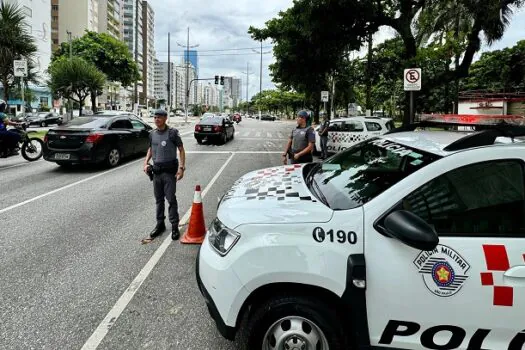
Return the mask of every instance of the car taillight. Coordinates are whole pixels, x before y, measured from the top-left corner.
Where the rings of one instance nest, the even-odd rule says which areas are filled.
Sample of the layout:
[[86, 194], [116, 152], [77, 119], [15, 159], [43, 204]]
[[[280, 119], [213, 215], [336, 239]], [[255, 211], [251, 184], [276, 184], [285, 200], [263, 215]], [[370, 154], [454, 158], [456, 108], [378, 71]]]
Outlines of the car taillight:
[[102, 140], [104, 135], [102, 134], [97, 133], [93, 134], [90, 134], [86, 139], [85, 143], [93, 143], [93, 144], [97, 143]]
[[201, 131], [202, 127], [200, 125], [196, 125], [195, 127], [195, 131]]
[[44, 141], [43, 139], [44, 143], [48, 143], [48, 134], [46, 133], [44, 137]]
[[213, 131], [219, 132], [222, 131], [222, 127], [217, 125], [213, 127]]

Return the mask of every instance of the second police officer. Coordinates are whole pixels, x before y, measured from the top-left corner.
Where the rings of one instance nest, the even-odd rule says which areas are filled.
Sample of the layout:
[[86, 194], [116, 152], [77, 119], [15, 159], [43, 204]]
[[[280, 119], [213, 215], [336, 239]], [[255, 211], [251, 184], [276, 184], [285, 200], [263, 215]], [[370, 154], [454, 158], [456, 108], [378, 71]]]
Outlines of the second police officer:
[[289, 158], [292, 164], [309, 163], [313, 161], [312, 153], [315, 142], [315, 133], [312, 127], [307, 125], [309, 114], [305, 111], [300, 111], [297, 115], [297, 127], [293, 129], [284, 151], [283, 155], [283, 164], [287, 164], [287, 158]]
[[[178, 205], [176, 197], [176, 183], [183, 178], [185, 169], [185, 150], [178, 130], [167, 125], [167, 112], [164, 110], [156, 110], [154, 117], [154, 121], [157, 128], [150, 133], [150, 146], [148, 150], [144, 164], [144, 170], [147, 174], [150, 166], [149, 162], [151, 158], [153, 161], [152, 169], [153, 175], [154, 194], [156, 202], [156, 217], [157, 223], [148, 240], [151, 241], [162, 234], [166, 229], [165, 222], [165, 200], [168, 201], [169, 220], [172, 226], [172, 239], [176, 240], [180, 238]], [[177, 156], [177, 149], [180, 154], [180, 162]]]

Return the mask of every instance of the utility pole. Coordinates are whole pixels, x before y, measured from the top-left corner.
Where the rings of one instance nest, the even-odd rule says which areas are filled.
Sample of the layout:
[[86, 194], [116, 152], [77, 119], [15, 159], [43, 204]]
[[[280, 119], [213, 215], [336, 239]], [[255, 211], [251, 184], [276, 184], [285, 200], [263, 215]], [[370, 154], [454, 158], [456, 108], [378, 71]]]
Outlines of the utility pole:
[[372, 115], [372, 107], [371, 94], [372, 86], [371, 73], [372, 53], [373, 53], [372, 49], [373, 43], [372, 35], [371, 31], [368, 35], [368, 56], [367, 69], [366, 90], [366, 111], [370, 110], [370, 115]]
[[167, 109], [168, 115], [170, 114], [171, 110], [171, 65], [170, 46], [170, 32], [168, 32], [168, 68], [167, 66], [168, 71], [168, 75], [167, 92], [168, 96], [167, 101]]
[[[67, 31], [69, 46], [69, 55], [71, 61], [73, 57], [72, 50], [72, 32], [71, 32], [67, 30], [66, 33]], [[68, 99], [68, 103], [70, 112], [70, 120], [73, 119], [73, 108], [72, 104], [71, 97]], [[70, 93], [72, 93], [71, 91]], [[72, 88], [71, 89], [72, 91]]]
[[[261, 39], [260, 44], [260, 79], [259, 83], [260, 87], [259, 92], [259, 96], [262, 96], [262, 74], [263, 58], [263, 54], [267, 54], [273, 52], [271, 51], [263, 52], [263, 42]], [[260, 106], [258, 106], [259, 108], [259, 121], [261, 118], [262, 112]], [[259, 51], [255, 50], [251, 50], [257, 53], [259, 53]]]
[[246, 74], [246, 95], [247, 109], [248, 109], [247, 113], [249, 114], [249, 101], [248, 97], [249, 95], [249, 75], [254, 74], [250, 72], [249, 63], [248, 61], [247, 65], [247, 69], [246, 72], [242, 72], [242, 74]]
[[190, 29], [188, 26], [187, 31], [187, 39], [186, 46], [183, 45], [179, 43], [176, 44], [181, 47], [186, 47], [186, 57], [185, 61], [186, 67], [186, 72], [185, 91], [186, 95], [185, 102], [185, 123], [189, 122], [188, 121], [188, 105], [190, 93], [189, 71], [190, 66], [189, 57], [189, 52], [190, 48], [195, 48], [199, 46], [199, 44], [197, 44], [190, 46]]

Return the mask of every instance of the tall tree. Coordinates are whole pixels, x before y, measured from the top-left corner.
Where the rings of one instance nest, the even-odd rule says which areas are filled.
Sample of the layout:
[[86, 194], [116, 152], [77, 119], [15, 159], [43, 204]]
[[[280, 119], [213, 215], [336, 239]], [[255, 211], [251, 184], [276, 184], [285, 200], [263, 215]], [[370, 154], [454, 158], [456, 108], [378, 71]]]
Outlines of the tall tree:
[[48, 85], [55, 96], [71, 99], [80, 105], [80, 115], [82, 115], [82, 108], [87, 97], [93, 93], [102, 90], [106, 81], [106, 76], [98, 70], [96, 66], [79, 57], [74, 57], [71, 59], [59, 59], [54, 61], [50, 66], [48, 70], [50, 75], [50, 79]]
[[2, 83], [4, 95], [3, 98], [7, 101], [10, 95], [10, 90], [15, 83], [13, 60], [24, 59], [28, 61], [28, 75], [24, 80], [24, 86], [29, 82], [38, 83], [37, 77], [33, 70], [34, 66], [34, 58], [37, 52], [37, 48], [31, 33], [29, 33], [25, 24], [25, 16], [21, 8], [16, 5], [0, 1], [0, 82]]
[[[339, 61], [349, 49], [355, 49], [355, 44], [362, 42], [368, 33], [377, 31], [381, 26], [387, 26], [395, 30], [403, 44], [404, 66], [398, 67], [399, 71], [410, 66], [419, 65], [417, 60], [419, 47], [427, 44], [419, 42], [413, 27], [425, 7], [433, 5], [444, 5], [454, 1], [462, 6], [471, 19], [470, 30], [464, 35], [465, 41], [461, 62], [457, 64], [457, 69], [444, 71], [436, 75], [433, 80], [425, 80], [427, 88], [445, 85], [459, 78], [466, 77], [474, 56], [481, 46], [481, 33], [487, 42], [491, 43], [501, 38], [510, 19], [513, 9], [523, 5], [525, 0], [385, 0], [381, 1], [373, 0], [350, 1], [346, 0], [296, 0], [291, 8], [279, 14], [279, 17], [267, 22], [265, 28], [257, 30], [251, 27], [250, 32], [255, 39], [273, 39], [275, 44], [274, 51], [276, 62], [272, 69], [275, 81], [287, 83], [291, 82], [298, 87], [306, 85], [302, 91], [310, 93], [321, 85], [319, 81], [321, 77], [332, 73]], [[315, 54], [319, 50], [326, 59], [316, 60]], [[409, 122], [408, 108], [405, 108], [404, 124]], [[308, 85], [312, 81], [316, 83]]]
[[[83, 36], [72, 41], [72, 52], [74, 56], [82, 58], [89, 62], [93, 63], [100, 71], [106, 75], [108, 80], [112, 82], [117, 82], [126, 87], [130, 86], [141, 78], [138, 66], [134, 60], [126, 44], [105, 33], [100, 33], [87, 31]], [[64, 42], [54, 54], [52, 58], [53, 62], [58, 59], [69, 57], [70, 53], [69, 47], [69, 43]], [[93, 91], [91, 98], [92, 105], [95, 111], [96, 105], [96, 97], [103, 92], [101, 91]]]

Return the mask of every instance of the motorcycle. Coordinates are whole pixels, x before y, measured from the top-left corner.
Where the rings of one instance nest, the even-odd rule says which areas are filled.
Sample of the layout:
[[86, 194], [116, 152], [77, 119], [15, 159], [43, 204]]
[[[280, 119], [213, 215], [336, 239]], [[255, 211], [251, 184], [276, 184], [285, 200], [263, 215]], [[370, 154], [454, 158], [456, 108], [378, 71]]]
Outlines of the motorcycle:
[[7, 149], [4, 145], [4, 141], [0, 138], [0, 158], [7, 158], [16, 155], [16, 151], [21, 151], [23, 158], [30, 162], [35, 161], [41, 158], [43, 154], [44, 143], [40, 138], [36, 137], [30, 137], [29, 135], [32, 133], [36, 133], [36, 131], [26, 131], [27, 127], [27, 123], [22, 123], [22, 125], [9, 130], [9, 131], [18, 133], [21, 137], [19, 144], [15, 149]]

